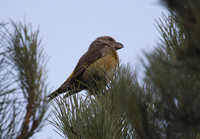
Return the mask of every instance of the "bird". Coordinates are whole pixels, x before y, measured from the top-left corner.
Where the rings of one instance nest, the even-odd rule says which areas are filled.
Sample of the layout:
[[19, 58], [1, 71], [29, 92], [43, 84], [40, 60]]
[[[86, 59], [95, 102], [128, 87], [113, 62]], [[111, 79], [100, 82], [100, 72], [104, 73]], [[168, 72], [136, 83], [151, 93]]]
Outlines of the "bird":
[[111, 76], [113, 72], [113, 71], [119, 63], [119, 58], [117, 53], [117, 49], [118, 50], [124, 47], [122, 43], [115, 41], [116, 40], [109, 36], [101, 36], [97, 38], [90, 44], [90, 45], [87, 51], [79, 60], [73, 71], [64, 83], [57, 89], [48, 96], [49, 100], [50, 101], [59, 95], [66, 92], [67, 94], [64, 96], [70, 96], [79, 92], [83, 90], [89, 90], [90, 86], [95, 84], [95, 79], [102, 80], [104, 79], [106, 83], [107, 82], [109, 81], [109, 78], [104, 77], [100, 77], [103, 75], [99, 73], [104, 73], [109, 76]]

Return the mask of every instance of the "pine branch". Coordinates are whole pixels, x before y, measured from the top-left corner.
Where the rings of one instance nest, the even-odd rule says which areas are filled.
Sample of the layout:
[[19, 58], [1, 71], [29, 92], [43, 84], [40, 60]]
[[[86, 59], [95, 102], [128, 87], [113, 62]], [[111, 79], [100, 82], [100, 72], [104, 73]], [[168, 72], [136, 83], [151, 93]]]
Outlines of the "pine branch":
[[56, 117], [51, 123], [59, 130], [62, 137], [67, 138], [196, 138], [200, 137], [200, 110], [200, 63], [200, 41], [199, 37], [200, 27], [200, 15], [199, 9], [200, 5], [199, 1], [193, 0], [163, 0], [170, 10], [170, 15], [168, 16], [163, 15], [161, 19], [158, 20], [156, 26], [161, 36], [154, 51], [150, 53], [146, 53], [148, 64], [144, 65], [146, 69], [146, 74], [141, 84], [139, 84], [136, 75], [132, 73], [130, 67], [119, 67], [108, 86], [99, 83], [99, 89], [94, 89], [93, 92], [94, 96], [85, 97], [73, 96], [66, 100], [61, 98], [56, 101], [53, 105], [55, 109], [54, 113]]
[[[39, 35], [39, 30], [33, 32], [31, 25], [25, 25], [11, 21], [11, 24], [13, 28], [13, 32], [9, 31], [6, 27], [1, 33], [5, 35], [2, 45], [4, 49], [3, 52], [3, 56], [6, 61], [7, 67], [8, 72], [10, 77], [12, 77], [12, 82], [15, 81], [12, 86], [16, 87], [10, 91], [6, 93], [5, 90], [0, 96], [1, 97], [6, 97], [10, 99], [5, 99], [2, 103], [8, 106], [13, 106], [13, 115], [13, 119], [8, 126], [8, 134], [3, 134], [3, 139], [5, 135], [6, 136], [10, 136], [10, 138], [28, 138], [32, 136], [40, 130], [45, 122], [48, 116], [45, 114], [48, 108], [48, 103], [46, 99], [47, 87], [45, 81], [47, 77], [45, 69], [46, 57], [40, 45], [42, 41], [38, 39]], [[5, 119], [8, 119], [6, 123], [9, 123], [9, 116], [11, 113], [7, 113], [9, 114], [3, 115]], [[18, 101], [11, 99], [14, 95]], [[24, 103], [18, 103], [22, 101]], [[15, 94], [18, 93], [18, 95]], [[22, 112], [25, 111], [25, 113]]]

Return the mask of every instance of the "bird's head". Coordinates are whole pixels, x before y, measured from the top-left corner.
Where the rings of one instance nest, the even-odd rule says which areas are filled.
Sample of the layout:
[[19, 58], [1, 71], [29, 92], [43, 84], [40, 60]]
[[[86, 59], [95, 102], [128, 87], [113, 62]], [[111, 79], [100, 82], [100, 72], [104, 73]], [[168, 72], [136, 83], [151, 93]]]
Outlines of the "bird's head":
[[123, 44], [120, 43], [115, 41], [112, 37], [108, 36], [103, 36], [99, 37], [91, 43], [91, 44], [88, 50], [93, 48], [94, 47], [98, 45], [105, 45], [113, 47], [117, 50], [123, 48], [124, 47]]

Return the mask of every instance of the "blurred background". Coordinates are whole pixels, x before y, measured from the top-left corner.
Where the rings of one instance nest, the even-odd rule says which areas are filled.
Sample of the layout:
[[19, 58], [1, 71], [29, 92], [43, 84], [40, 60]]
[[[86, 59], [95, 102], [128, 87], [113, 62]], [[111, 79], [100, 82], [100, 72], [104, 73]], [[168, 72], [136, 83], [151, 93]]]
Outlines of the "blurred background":
[[[116, 41], [121, 42], [125, 47], [118, 52], [121, 63], [125, 64], [129, 63], [133, 69], [138, 69], [141, 65], [139, 64], [141, 56], [143, 58], [143, 51], [151, 51], [156, 41], [159, 34], [155, 27], [155, 19], [158, 19], [162, 14], [167, 12], [165, 8], [159, 4], [158, 0], [122, 0], [103, 0], [99, 1], [91, 0], [76, 0], [72, 1], [68, 0], [59, 0], [55, 1], [51, 0], [35, 0], [25, 1], [27, 0], [13, 1], [8, 0], [0, 2], [0, 21], [6, 22], [10, 20], [17, 21], [24, 23], [31, 23], [34, 31], [38, 28], [40, 29], [40, 36], [42, 39], [42, 45], [49, 58], [48, 65], [47, 63], [49, 88], [53, 91], [63, 83], [71, 73], [80, 57], [87, 51], [88, 47], [93, 40], [100, 36], [104, 36], [104, 35], [113, 37]], [[53, 129], [55, 129], [52, 125], [48, 124], [42, 130], [31, 138], [44, 138], [48, 139], [61, 138]]]

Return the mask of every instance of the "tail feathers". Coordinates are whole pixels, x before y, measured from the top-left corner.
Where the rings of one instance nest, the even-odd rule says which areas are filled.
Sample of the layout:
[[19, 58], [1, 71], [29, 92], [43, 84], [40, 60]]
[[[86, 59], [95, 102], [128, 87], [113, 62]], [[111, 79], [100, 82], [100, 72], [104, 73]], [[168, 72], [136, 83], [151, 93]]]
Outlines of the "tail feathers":
[[56, 91], [58, 90], [55, 91], [49, 95], [48, 94], [49, 102], [57, 96], [60, 94]]
[[67, 79], [60, 87], [48, 96], [49, 100], [49, 102], [60, 94], [62, 94], [62, 93], [70, 91], [69, 88], [69, 80]]
[[[79, 90], [74, 89], [76, 90], [69, 90], [65, 91], [66, 93], [63, 98], [65, 98], [77, 93], [83, 90], [81, 89], [82, 90], [78, 89]], [[59, 92], [59, 90], [57, 90], [55, 91], [48, 96], [49, 100], [49, 102], [56, 97], [61, 94], [65, 92]]]
[[64, 89], [60, 87], [61, 88], [59, 88], [52, 93], [48, 96], [49, 100], [50, 101], [59, 95], [65, 92], [66, 92], [70, 91], [68, 89]]
[[77, 86], [76, 84], [71, 85], [68, 80], [62, 84], [59, 88], [48, 96], [49, 100], [50, 101], [59, 95], [66, 92], [66, 95], [63, 97], [65, 98], [77, 93], [83, 90], [83, 89], [87, 89], [86, 88], [85, 86], [81, 86], [79, 82]]

